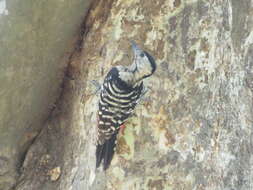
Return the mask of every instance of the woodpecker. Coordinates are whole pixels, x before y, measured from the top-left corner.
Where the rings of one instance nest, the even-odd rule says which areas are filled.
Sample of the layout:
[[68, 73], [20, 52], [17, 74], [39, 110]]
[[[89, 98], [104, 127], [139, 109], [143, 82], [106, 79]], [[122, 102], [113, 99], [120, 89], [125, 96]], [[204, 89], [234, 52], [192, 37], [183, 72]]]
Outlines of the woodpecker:
[[150, 76], [155, 72], [156, 68], [156, 64], [154, 58], [147, 52], [139, 48], [136, 43], [132, 41], [131, 44], [134, 55], [133, 63], [129, 66], [118, 66], [114, 67], [109, 71], [104, 80], [100, 93], [100, 97], [98, 105], [98, 122], [97, 126], [98, 130], [97, 136], [96, 159], [96, 168], [98, 168], [103, 160], [103, 169], [105, 170], [108, 168], [113, 157], [116, 145], [117, 134], [118, 134], [120, 128], [131, 114], [133, 113], [135, 107], [140, 99], [144, 93], [144, 89], [143, 80], [144, 79]]

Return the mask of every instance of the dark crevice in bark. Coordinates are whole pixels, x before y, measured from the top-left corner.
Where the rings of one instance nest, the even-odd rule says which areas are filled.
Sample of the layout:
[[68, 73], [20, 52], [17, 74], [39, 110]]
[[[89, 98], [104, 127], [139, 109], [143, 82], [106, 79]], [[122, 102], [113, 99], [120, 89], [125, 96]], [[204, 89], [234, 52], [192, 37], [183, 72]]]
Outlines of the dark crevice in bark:
[[[49, 143], [52, 139], [52, 134], [46, 134], [48, 137], [41, 137], [44, 135], [50, 131], [47, 126], [48, 124], [58, 120], [58, 116], [64, 112], [64, 113], [68, 114], [72, 109], [72, 104], [67, 111], [65, 104], [71, 104], [72, 100], [75, 95], [75, 89], [70, 89], [71, 82], [78, 83], [81, 81], [81, 72], [82, 65], [80, 59], [81, 55], [86, 52], [82, 52], [85, 41], [86, 36], [88, 35], [93, 24], [98, 18], [102, 28], [102, 23], [106, 21], [108, 16], [110, 12], [111, 7], [114, 1], [112, 0], [102, 1], [104, 0], [94, 0], [91, 4], [86, 15], [85, 15], [83, 23], [80, 26], [79, 32], [73, 45], [72, 50], [67, 59], [67, 63], [64, 71], [64, 75], [62, 80], [60, 93], [52, 108], [48, 114], [48, 118], [44, 122], [43, 126], [36, 137], [34, 137], [24, 153], [20, 159], [20, 164], [18, 168], [19, 174], [19, 178], [15, 184], [12, 189], [24, 189], [34, 186], [30, 183], [35, 183], [34, 187], [41, 187], [39, 183], [43, 184], [45, 181], [38, 182], [36, 179], [38, 174], [36, 174], [38, 168], [36, 168], [39, 162], [39, 158], [27, 158], [29, 152], [33, 146], [39, 146], [35, 144], [41, 141], [42, 145], [46, 138], [50, 138]], [[24, 172], [24, 162], [32, 163], [35, 164], [34, 168], [30, 167]], [[54, 155], [55, 157], [59, 156], [59, 164], [64, 161], [61, 160], [64, 154], [63, 151], [62, 155]], [[64, 141], [61, 137], [60, 139], [54, 139], [60, 141], [58, 142], [64, 147]], [[64, 132], [60, 129], [56, 129], [56, 132], [62, 132], [62, 134], [68, 134], [67, 131]], [[39, 154], [35, 156], [41, 157], [41, 154], [40, 150], [35, 150], [35, 153]], [[23, 184], [29, 180], [29, 186]], [[72, 129], [62, 129], [64, 130], [71, 130]], [[52, 151], [50, 146], [50, 150], [45, 152]], [[29, 174], [28, 178], [25, 174]], [[85, 70], [89, 68], [85, 65], [86, 69]], [[57, 147], [60, 149], [61, 147]]]

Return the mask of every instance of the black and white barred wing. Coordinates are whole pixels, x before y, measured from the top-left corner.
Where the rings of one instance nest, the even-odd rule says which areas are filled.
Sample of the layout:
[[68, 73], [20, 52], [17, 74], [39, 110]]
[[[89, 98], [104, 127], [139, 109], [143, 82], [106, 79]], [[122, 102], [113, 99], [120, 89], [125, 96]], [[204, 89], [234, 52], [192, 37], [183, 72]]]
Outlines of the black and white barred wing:
[[120, 127], [132, 113], [134, 109], [141, 94], [143, 88], [143, 84], [141, 83], [135, 87], [131, 88], [127, 88], [121, 84], [118, 80], [114, 80], [114, 76], [108, 75], [105, 80], [102, 89], [100, 96], [98, 116], [98, 126], [97, 149], [96, 155], [97, 159], [97, 167], [99, 166], [102, 160], [104, 160], [104, 169], [107, 169], [110, 163], [113, 156], [117, 136]]

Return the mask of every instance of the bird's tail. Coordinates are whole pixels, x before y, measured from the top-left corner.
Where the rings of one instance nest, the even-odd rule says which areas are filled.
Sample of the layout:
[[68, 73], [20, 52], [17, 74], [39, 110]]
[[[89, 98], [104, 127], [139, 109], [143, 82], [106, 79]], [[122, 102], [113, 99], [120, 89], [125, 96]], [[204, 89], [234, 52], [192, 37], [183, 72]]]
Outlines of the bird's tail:
[[100, 145], [100, 144], [97, 145], [96, 150], [96, 168], [98, 168], [103, 160], [103, 168], [105, 171], [109, 167], [114, 154], [115, 150], [114, 151], [116, 145], [117, 133], [116, 133], [112, 135], [110, 139], [106, 140], [104, 144]]

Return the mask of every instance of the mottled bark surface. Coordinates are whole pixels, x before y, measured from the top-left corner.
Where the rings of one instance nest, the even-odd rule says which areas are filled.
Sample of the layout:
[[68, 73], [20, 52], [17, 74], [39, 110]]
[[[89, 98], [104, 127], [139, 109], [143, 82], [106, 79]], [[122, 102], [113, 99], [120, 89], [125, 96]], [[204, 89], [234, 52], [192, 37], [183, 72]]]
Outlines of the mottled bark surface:
[[19, 175], [18, 170], [23, 161], [27, 149], [41, 130], [54, 107], [55, 102], [62, 90], [61, 86], [63, 78], [69, 59], [70, 53], [75, 45], [76, 37], [79, 33], [80, 26], [84, 18], [90, 3], [90, 0], [75, 0], [71, 1], [55, 0], [41, 0], [37, 1], [31, 0], [0, 0], [0, 190], [8, 190], [15, 184], [16, 180]]
[[[232, 0], [170, 0], [154, 1], [138, 0], [134, 1], [116, 0], [96, 1], [86, 20], [82, 50], [75, 53], [70, 62], [68, 75], [65, 81], [64, 92], [53, 114], [42, 132], [28, 152], [22, 169], [22, 173], [17, 190], [44, 189], [77, 190], [81, 189], [154, 190], [233, 190], [249, 190], [253, 188], [252, 123], [252, 100], [253, 34], [252, 30], [253, 24], [253, 2], [249, 0], [242, 1]], [[125, 134], [119, 134], [117, 152], [110, 168], [106, 173], [99, 171], [94, 172], [95, 159], [94, 155], [95, 147], [93, 142], [95, 133], [97, 101], [98, 97], [91, 95], [92, 88], [88, 81], [95, 79], [101, 81], [106, 73], [112, 66], [120, 64], [129, 64], [130, 60], [126, 54], [131, 55], [129, 48], [129, 40], [135, 40], [138, 44], [156, 57], [158, 68], [157, 72], [145, 84], [151, 88], [146, 96], [150, 99], [137, 107], [136, 113], [126, 124]]]

